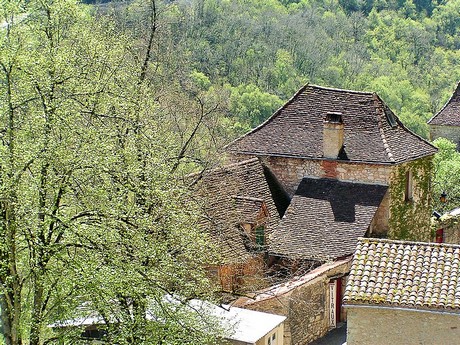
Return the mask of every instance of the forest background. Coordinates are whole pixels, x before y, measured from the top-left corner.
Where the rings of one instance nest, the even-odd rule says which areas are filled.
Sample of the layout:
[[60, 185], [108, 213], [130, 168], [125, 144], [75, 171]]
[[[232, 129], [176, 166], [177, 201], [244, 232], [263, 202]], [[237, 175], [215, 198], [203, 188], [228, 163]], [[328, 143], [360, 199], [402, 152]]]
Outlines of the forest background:
[[[305, 83], [348, 89], [377, 92], [408, 127], [423, 137], [429, 137], [426, 121], [438, 111], [447, 100], [460, 78], [460, 1], [400, 0], [361, 1], [357, 0], [181, 0], [163, 2], [159, 11], [158, 44], [159, 51], [156, 56], [157, 72], [165, 76], [169, 74], [170, 86], [175, 85], [178, 92], [183, 92], [185, 84], [192, 84], [202, 92], [221, 94], [221, 121], [228, 138], [234, 138], [265, 120]], [[131, 16], [123, 21], [135, 31], [135, 22], [142, 22], [142, 5], [131, 4]]]

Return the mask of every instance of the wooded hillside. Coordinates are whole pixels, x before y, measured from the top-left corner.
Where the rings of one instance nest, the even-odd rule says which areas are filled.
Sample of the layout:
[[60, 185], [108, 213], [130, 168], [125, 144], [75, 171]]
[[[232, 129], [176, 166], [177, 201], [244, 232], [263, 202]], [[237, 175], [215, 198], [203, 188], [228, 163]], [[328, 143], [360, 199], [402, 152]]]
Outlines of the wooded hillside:
[[[157, 50], [152, 56], [155, 72], [162, 75], [178, 86], [177, 90], [195, 88], [191, 93], [226, 94], [221, 100], [221, 121], [231, 137], [258, 124], [265, 119], [300, 87], [307, 82], [332, 87], [371, 91], [376, 91], [408, 126], [422, 136], [427, 137], [427, 127], [425, 123], [446, 101], [460, 77], [460, 15], [460, 0], [436, 1], [425, 0], [419, 1], [291, 0], [180, 0], [157, 3]], [[144, 23], [149, 12], [145, 1], [131, 4], [121, 21], [132, 34], [141, 39], [146, 39]]]

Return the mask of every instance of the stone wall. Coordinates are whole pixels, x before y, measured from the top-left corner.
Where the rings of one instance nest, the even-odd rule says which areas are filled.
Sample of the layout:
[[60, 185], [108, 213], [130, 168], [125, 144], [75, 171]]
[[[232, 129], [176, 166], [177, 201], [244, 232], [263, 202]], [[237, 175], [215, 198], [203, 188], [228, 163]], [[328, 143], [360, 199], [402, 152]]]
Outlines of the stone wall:
[[430, 129], [430, 137], [431, 141], [432, 141], [440, 137], [446, 138], [452, 141], [457, 144], [457, 148], [459, 148], [460, 138], [460, 127], [454, 126], [445, 126], [433, 125], [429, 125]]
[[[388, 237], [394, 239], [420, 241], [429, 241], [432, 239], [431, 222], [432, 206], [431, 201], [431, 172], [433, 168], [432, 156], [395, 166], [390, 177], [390, 199], [389, 222], [389, 230]], [[412, 191], [410, 199], [406, 194], [406, 186], [407, 174], [410, 170], [412, 179], [411, 186]]]
[[393, 166], [383, 165], [352, 163], [348, 163], [335, 160], [310, 160], [297, 158], [273, 157], [259, 157], [263, 163], [270, 169], [281, 183], [288, 193], [292, 196], [300, 182], [305, 177], [318, 177], [333, 178], [341, 180], [368, 183], [374, 183], [387, 184]]
[[224, 291], [228, 291], [240, 293], [251, 292], [257, 289], [267, 287], [267, 279], [265, 278], [266, 266], [263, 258], [263, 254], [249, 259], [247, 262], [238, 264], [230, 264], [218, 266], [214, 266], [209, 268], [210, 273], [215, 277]]
[[386, 236], [389, 230], [389, 220], [390, 198], [390, 193], [391, 192], [387, 191], [380, 205], [375, 214], [370, 226], [369, 231], [369, 237], [378, 237], [378, 238]]
[[446, 243], [456, 244], [460, 244], [460, 215], [453, 215], [447, 214], [442, 216], [441, 220], [434, 223], [434, 230], [443, 228], [443, 242]]
[[[290, 195], [294, 194], [301, 180], [305, 177], [320, 177], [335, 178], [340, 180], [364, 183], [375, 183], [386, 184], [390, 185], [390, 190], [376, 214], [376, 218], [371, 226], [370, 230], [380, 237], [387, 235], [394, 239], [428, 241], [432, 239], [432, 235], [430, 226], [431, 208], [431, 184], [432, 156], [397, 165], [385, 165], [343, 162], [336, 160], [314, 160], [295, 158], [263, 156], [259, 158], [272, 172]], [[406, 171], [411, 171], [412, 179], [412, 196], [406, 201], [405, 189]], [[250, 156], [235, 156], [234, 159], [246, 159]]]
[[347, 316], [347, 345], [386, 345], [390, 344], [421, 345], [459, 344], [460, 335], [460, 315], [456, 315], [407, 310], [387, 309], [380, 309], [368, 307], [362, 308], [349, 306]]
[[321, 266], [301, 277], [298, 277], [284, 284], [256, 293], [254, 299], [242, 298], [235, 303], [235, 306], [270, 313], [287, 316], [284, 325], [284, 345], [301, 345], [308, 344], [314, 340], [326, 334], [330, 328], [329, 322], [328, 311], [329, 291], [328, 284], [332, 277], [343, 276], [349, 272], [350, 264], [350, 259], [325, 264]]

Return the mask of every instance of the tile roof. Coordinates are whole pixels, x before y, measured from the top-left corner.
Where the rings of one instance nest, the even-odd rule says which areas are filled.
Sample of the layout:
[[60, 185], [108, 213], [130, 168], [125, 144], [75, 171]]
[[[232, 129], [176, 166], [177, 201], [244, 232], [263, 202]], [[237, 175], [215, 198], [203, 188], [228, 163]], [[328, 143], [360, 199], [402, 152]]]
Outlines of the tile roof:
[[204, 172], [201, 176], [195, 175], [199, 180], [195, 187], [195, 195], [199, 197], [203, 208], [202, 226], [209, 230], [211, 237], [219, 247], [224, 263], [234, 263], [243, 262], [255, 255], [248, 247], [249, 239], [242, 227], [242, 223], [254, 224], [263, 219], [265, 211], [269, 214], [266, 220], [266, 235], [268, 236], [278, 223], [280, 218], [265, 178], [263, 168], [258, 159], [256, 158]]
[[365, 234], [388, 188], [388, 186], [347, 182], [323, 178], [303, 178], [286, 212], [278, 226], [273, 233], [270, 241], [269, 252], [274, 255], [313, 260], [324, 261], [350, 255], [354, 252], [357, 239]]
[[282, 107], [265, 122], [245, 135], [236, 140], [227, 146], [228, 151], [235, 153], [295, 157], [311, 159], [323, 159], [323, 122], [327, 113], [341, 113], [344, 126], [345, 159], [355, 162], [367, 162], [379, 164], [390, 164], [403, 162], [434, 154], [438, 150], [429, 143], [406, 128], [384, 103], [375, 93], [332, 89], [308, 84], [302, 88]]
[[433, 125], [459, 126], [460, 126], [460, 83], [458, 83], [456, 88], [450, 99], [448, 101], [439, 112], [428, 121], [428, 124]]
[[460, 245], [413, 242], [361, 238], [358, 243], [354, 257], [344, 297], [344, 303], [348, 305], [375, 305], [421, 309], [432, 309], [460, 313]]

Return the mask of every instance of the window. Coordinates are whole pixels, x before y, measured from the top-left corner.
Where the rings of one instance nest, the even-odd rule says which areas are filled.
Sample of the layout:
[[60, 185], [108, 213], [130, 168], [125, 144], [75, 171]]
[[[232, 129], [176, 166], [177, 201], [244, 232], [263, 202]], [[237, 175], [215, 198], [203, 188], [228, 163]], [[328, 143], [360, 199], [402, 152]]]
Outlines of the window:
[[255, 242], [256, 244], [259, 248], [264, 246], [265, 244], [265, 228], [262, 224], [262, 226], [257, 226], [259, 227], [255, 228]]
[[267, 345], [274, 345], [278, 344], [276, 342], [276, 332], [274, 333], [273, 334], [268, 336], [267, 341]]
[[413, 197], [413, 187], [412, 174], [410, 170], [406, 172], [405, 179], [405, 201], [412, 201]]

